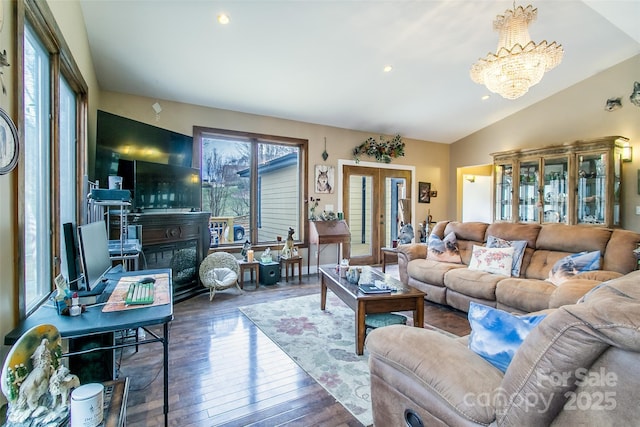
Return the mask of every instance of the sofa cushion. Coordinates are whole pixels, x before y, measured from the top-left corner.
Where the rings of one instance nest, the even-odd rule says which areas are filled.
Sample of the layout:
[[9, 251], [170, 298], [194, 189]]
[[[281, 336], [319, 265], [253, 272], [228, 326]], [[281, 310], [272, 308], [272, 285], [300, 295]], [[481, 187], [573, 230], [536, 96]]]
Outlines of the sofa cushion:
[[589, 226], [557, 224], [545, 224], [539, 232], [535, 247], [538, 250], [547, 250], [570, 253], [576, 253], [586, 251], [598, 251], [604, 253], [612, 232], [610, 229]]
[[469, 348], [500, 370], [505, 372], [515, 353], [531, 330], [547, 316], [543, 314], [539, 315], [516, 316], [494, 308], [471, 302], [468, 314], [471, 331], [468, 343]]
[[473, 270], [466, 268], [449, 270], [445, 275], [444, 281], [448, 289], [452, 290], [471, 297], [492, 301], [496, 299], [495, 293], [497, 284], [507, 277], [499, 275]]
[[524, 256], [527, 245], [527, 240], [507, 240], [494, 236], [487, 236], [487, 247], [492, 248], [503, 248], [512, 247], [514, 251], [512, 258], [511, 276], [515, 277], [519, 277]]
[[611, 237], [606, 247], [606, 252], [603, 252], [604, 256], [604, 260], [602, 268], [605, 270], [616, 271], [623, 274], [626, 274], [637, 269], [637, 263], [636, 258], [628, 255], [640, 244], [640, 234], [629, 230], [615, 229], [612, 233]]
[[508, 241], [519, 240], [526, 240], [529, 248], [535, 248], [536, 242], [541, 228], [541, 224], [525, 223], [517, 223], [497, 222], [489, 225], [486, 231], [488, 241], [488, 236], [494, 236]]
[[544, 280], [513, 278], [505, 278], [497, 283], [496, 290], [496, 301], [506, 306], [515, 308], [524, 312], [531, 312], [545, 309], [549, 307], [549, 302], [551, 295], [556, 288], [556, 286]]
[[[556, 262], [565, 257], [573, 253], [548, 250], [534, 250], [529, 261], [529, 262], [524, 272], [524, 277], [528, 279], [532, 279], [547, 280], [552, 267], [556, 264]], [[522, 278], [522, 271], [521, 276]]]
[[407, 263], [407, 273], [410, 278], [433, 285], [443, 287], [445, 286], [444, 275], [449, 271], [453, 269], [466, 269], [466, 265], [435, 261], [427, 259], [415, 259], [417, 260], [412, 260]]
[[454, 232], [450, 232], [442, 239], [437, 235], [433, 233], [429, 236], [427, 258], [428, 260], [445, 262], [456, 263], [462, 263], [457, 243], [456, 235]]
[[556, 262], [549, 273], [549, 281], [555, 285], [559, 285], [570, 278], [580, 273], [596, 270], [599, 270], [600, 266], [600, 251], [594, 251], [590, 252], [581, 252], [576, 254], [572, 254], [565, 257]]
[[512, 263], [514, 251], [514, 247], [500, 248], [490, 248], [482, 246], [473, 245], [472, 256], [468, 267], [470, 270], [474, 270], [506, 276], [511, 276]]

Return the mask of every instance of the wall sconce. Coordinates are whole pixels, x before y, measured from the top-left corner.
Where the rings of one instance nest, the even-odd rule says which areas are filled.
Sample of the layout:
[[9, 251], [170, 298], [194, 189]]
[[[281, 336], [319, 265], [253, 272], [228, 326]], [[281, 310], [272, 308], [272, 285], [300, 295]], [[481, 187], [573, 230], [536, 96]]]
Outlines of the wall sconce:
[[625, 162], [631, 162], [632, 160], [632, 147], [628, 144], [622, 147], [622, 161]]
[[476, 176], [474, 175], [469, 175], [465, 174], [464, 176], [463, 174], [463, 178], [467, 181], [471, 183], [474, 183], [476, 179]]

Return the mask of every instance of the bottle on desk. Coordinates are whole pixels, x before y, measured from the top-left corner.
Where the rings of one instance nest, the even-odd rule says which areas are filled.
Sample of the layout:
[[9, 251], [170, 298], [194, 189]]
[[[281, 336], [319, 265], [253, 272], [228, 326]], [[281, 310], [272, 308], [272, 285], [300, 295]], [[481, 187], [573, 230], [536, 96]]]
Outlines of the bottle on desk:
[[75, 292], [72, 297], [72, 305], [69, 310], [70, 317], [71, 316], [77, 316], [81, 314], [81, 308], [79, 304], [79, 298], [77, 292]]

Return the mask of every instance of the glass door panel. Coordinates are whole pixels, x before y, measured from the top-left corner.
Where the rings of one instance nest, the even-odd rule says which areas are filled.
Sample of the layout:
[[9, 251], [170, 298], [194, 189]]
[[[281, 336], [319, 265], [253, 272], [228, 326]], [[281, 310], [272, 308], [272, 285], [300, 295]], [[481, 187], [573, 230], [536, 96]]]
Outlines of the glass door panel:
[[496, 191], [495, 192], [495, 221], [511, 221], [513, 213], [513, 164], [499, 164], [501, 165], [496, 165], [495, 174]]
[[373, 199], [374, 195], [373, 186], [373, 176], [359, 175], [354, 174], [349, 176], [348, 207], [349, 205], [348, 223], [351, 234], [351, 258], [361, 257], [368, 258], [373, 257], [372, 238], [372, 230], [374, 229], [373, 218]]
[[553, 159], [544, 159], [543, 190], [543, 216], [542, 220], [546, 223], [562, 223], [569, 224], [567, 204], [568, 206], [568, 157], [562, 157]]
[[607, 156], [603, 153], [593, 153], [593, 154], [578, 155], [577, 170], [577, 196], [576, 203], [578, 224], [604, 224], [605, 220], [605, 203], [607, 195], [606, 188], [606, 172]]
[[539, 170], [540, 168], [539, 161], [522, 162], [520, 165], [519, 195], [519, 213], [521, 222], [539, 222], [539, 190], [540, 186], [539, 177]]
[[615, 156], [613, 166], [614, 166], [613, 187], [614, 194], [613, 205], [613, 226], [620, 226], [621, 224], [620, 214], [621, 208], [621, 179], [622, 157], [622, 150], [617, 148], [614, 150]]
[[411, 172], [406, 170], [399, 170], [358, 166], [344, 166], [343, 185], [346, 190], [344, 194], [343, 205], [346, 220], [351, 233], [351, 240], [350, 265], [372, 265], [380, 262], [380, 248], [384, 246], [392, 246], [392, 241], [398, 239], [398, 234], [403, 223], [411, 223], [412, 202], [407, 190], [411, 187]]

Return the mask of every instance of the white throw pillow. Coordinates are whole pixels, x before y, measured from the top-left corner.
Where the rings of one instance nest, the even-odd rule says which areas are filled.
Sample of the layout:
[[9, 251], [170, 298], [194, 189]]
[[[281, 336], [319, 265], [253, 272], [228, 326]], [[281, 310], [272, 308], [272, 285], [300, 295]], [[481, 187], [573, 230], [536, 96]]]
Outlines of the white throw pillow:
[[514, 247], [502, 248], [488, 248], [483, 246], [473, 245], [472, 256], [468, 268], [471, 270], [475, 270], [507, 276], [511, 276], [513, 255], [514, 251]]
[[236, 273], [229, 268], [224, 267], [220, 268], [213, 268], [213, 278], [216, 285], [221, 286], [230, 286], [236, 283], [238, 277]]

